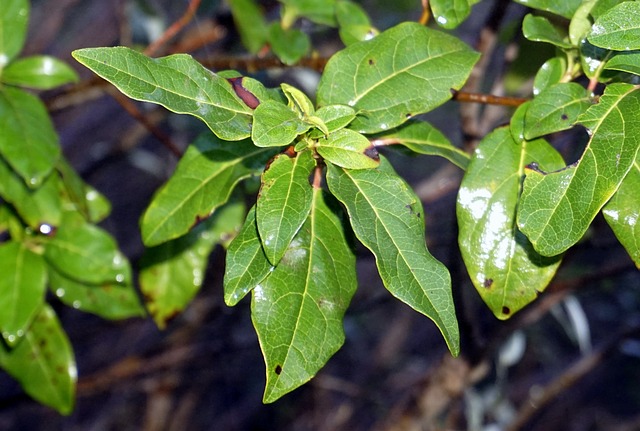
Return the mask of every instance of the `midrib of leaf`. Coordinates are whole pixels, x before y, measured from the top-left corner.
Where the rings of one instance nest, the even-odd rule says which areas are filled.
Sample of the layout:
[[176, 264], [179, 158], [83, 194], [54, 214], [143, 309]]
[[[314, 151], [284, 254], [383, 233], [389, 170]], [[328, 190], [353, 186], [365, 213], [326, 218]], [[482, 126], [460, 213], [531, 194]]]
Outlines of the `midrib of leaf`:
[[15, 323], [17, 312], [18, 286], [21, 286], [22, 282], [22, 271], [24, 266], [24, 262], [25, 250], [23, 246], [19, 247], [20, 252], [19, 252], [16, 260], [16, 264], [15, 281], [13, 289], [11, 289], [11, 294], [13, 307], [11, 307], [10, 314], [11, 317], [10, 322]]
[[[293, 183], [294, 173], [297, 166], [299, 162], [299, 157], [296, 157], [294, 161], [294, 165], [288, 174], [288, 179], [289, 177], [287, 192], [285, 198], [285, 202], [283, 206], [283, 210], [288, 207], [288, 205], [291, 195], [291, 190]], [[279, 234], [281, 229], [283, 217], [277, 225], [276, 239], [280, 237]], [[314, 196], [314, 200], [311, 206], [315, 205], [315, 193]], [[312, 209], [313, 212], [313, 206]]]
[[[32, 348], [38, 366], [46, 377], [47, 386], [56, 398], [59, 402], [54, 405], [59, 405], [64, 404], [64, 400], [60, 397], [60, 393], [52, 387], [51, 383], [55, 375], [50, 372], [47, 366], [47, 362], [44, 357], [38, 343], [34, 340], [35, 336], [31, 331], [27, 331], [26, 335], [27, 339], [22, 341], [28, 341]], [[51, 396], [51, 393], [48, 395]]]
[[87, 253], [84, 248], [76, 246], [73, 242], [66, 240], [62, 241], [58, 239], [55, 243], [57, 247], [71, 252], [78, 255], [82, 256], [86, 258], [95, 264], [96, 263], [101, 266], [100, 263], [100, 258], [96, 259], [92, 258], [93, 253]]

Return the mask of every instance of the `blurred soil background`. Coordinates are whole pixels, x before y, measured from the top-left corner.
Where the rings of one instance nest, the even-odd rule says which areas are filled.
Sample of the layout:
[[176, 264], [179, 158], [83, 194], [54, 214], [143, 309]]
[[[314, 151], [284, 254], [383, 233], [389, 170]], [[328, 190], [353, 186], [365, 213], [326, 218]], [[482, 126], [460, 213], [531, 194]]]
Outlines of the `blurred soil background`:
[[[345, 318], [346, 343], [314, 380], [273, 404], [263, 406], [264, 368], [247, 300], [230, 309], [222, 302], [223, 249], [213, 252], [204, 286], [192, 304], [161, 333], [149, 318], [113, 323], [66, 307], [51, 298], [75, 349], [79, 375], [76, 408], [67, 418], [29, 399], [9, 376], [0, 374], [0, 430], [126, 431], [185, 430], [474, 430], [619, 431], [640, 430], [640, 274], [600, 216], [586, 238], [568, 253], [556, 279], [538, 301], [506, 322], [497, 321], [481, 302], [467, 276], [458, 251], [455, 218], [455, 194], [463, 172], [446, 162], [427, 156], [413, 157], [388, 153], [399, 172], [412, 183], [425, 203], [428, 248], [450, 269], [462, 335], [462, 356], [453, 359], [432, 322], [391, 297], [380, 283], [371, 254], [359, 249], [359, 289]], [[41, 94], [51, 111], [66, 156], [83, 177], [110, 199], [114, 210], [103, 226], [112, 233], [135, 266], [143, 250], [137, 222], [153, 193], [168, 177], [178, 161], [171, 148], [182, 151], [204, 126], [190, 117], [173, 115], [158, 107], [125, 100], [72, 60], [71, 50], [86, 47], [123, 45], [144, 47], [184, 13], [188, 0], [32, 0], [30, 31], [24, 55], [47, 53], [67, 61], [80, 73], [83, 83]], [[522, 37], [516, 32], [527, 9], [503, 0], [484, 1], [474, 7], [471, 19], [455, 32], [486, 56], [477, 76], [469, 81], [469, 90], [517, 96], [528, 96], [531, 84], [526, 79], [549, 51], [543, 44], [516, 49]], [[242, 68], [244, 63], [229, 63], [229, 55], [245, 58], [227, 6], [219, 0], [203, 1], [194, 21], [158, 54], [187, 51], [214, 68]], [[452, 102], [427, 117], [457, 145], [472, 148], [478, 138], [508, 119], [508, 109]], [[419, 0], [362, 0], [379, 30], [406, 20], [419, 20], [422, 5]], [[272, 87], [285, 80], [312, 92], [320, 74], [308, 68], [253, 68], [248, 71]], [[310, 30], [321, 58], [341, 48], [336, 31], [301, 22], [302, 28]], [[585, 138], [580, 133], [556, 142], [569, 163], [579, 156]], [[273, 19], [279, 16], [278, 2], [266, 0], [263, 5]], [[127, 112], [133, 106], [144, 122]]]

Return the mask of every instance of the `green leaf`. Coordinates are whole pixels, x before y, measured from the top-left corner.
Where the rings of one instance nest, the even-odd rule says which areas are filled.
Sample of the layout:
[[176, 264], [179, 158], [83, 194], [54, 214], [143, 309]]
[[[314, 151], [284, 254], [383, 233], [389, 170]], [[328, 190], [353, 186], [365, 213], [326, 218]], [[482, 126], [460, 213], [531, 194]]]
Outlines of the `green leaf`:
[[569, 38], [573, 46], [579, 46], [581, 42], [591, 30], [592, 24], [592, 19], [591, 12], [596, 4], [598, 3], [598, 0], [585, 0], [577, 9], [570, 21], [569, 28]]
[[281, 88], [283, 92], [288, 101], [288, 107], [302, 116], [307, 116], [312, 115], [316, 112], [313, 104], [306, 94], [300, 90], [292, 86], [285, 83], [281, 83]]
[[292, 157], [284, 153], [276, 156], [262, 175], [262, 184], [256, 206], [256, 221], [264, 252], [268, 259], [274, 266], [278, 264], [292, 240], [308, 216], [311, 208], [313, 196], [312, 189], [309, 178], [316, 163], [310, 151], [304, 151]]
[[451, 29], [455, 28], [467, 18], [471, 10], [471, 6], [479, 2], [479, 0], [432, 0], [430, 3], [435, 20], [440, 26], [447, 29]]
[[451, 89], [460, 89], [480, 56], [457, 38], [412, 22], [406, 22], [390, 29], [370, 40], [353, 44], [336, 54], [329, 60], [318, 87], [317, 96], [318, 106], [337, 104], [347, 105], [354, 108], [359, 114], [349, 127], [362, 133], [374, 133], [398, 126], [406, 121], [409, 117], [430, 111], [451, 98]]
[[60, 413], [66, 415], [70, 414], [73, 408], [77, 375], [77, 371], [72, 348], [66, 334], [52, 308], [45, 304], [20, 343], [15, 348], [8, 350], [5, 346], [0, 346], [0, 366], [20, 383], [25, 392], [39, 402], [55, 409]]
[[528, 39], [532, 41], [543, 42], [549, 43], [560, 48], [569, 49], [573, 47], [567, 40], [568, 37], [566, 32], [562, 32], [550, 22], [547, 18], [540, 16], [535, 16], [531, 14], [527, 14], [524, 19], [522, 26], [523, 35]]
[[563, 56], [557, 56], [546, 61], [540, 68], [536, 74], [533, 85], [533, 92], [534, 96], [538, 95], [547, 88], [552, 85], [561, 82], [562, 79], [567, 71], [567, 59]]
[[28, 0], [3, 0], [2, 10], [0, 8], [0, 71], [17, 56], [23, 47], [27, 31], [30, 7]]
[[589, 42], [596, 46], [611, 50], [627, 51], [636, 49], [640, 49], [640, 3], [633, 1], [625, 1], [612, 8], [598, 18], [591, 28], [591, 32], [588, 36]]
[[604, 66], [604, 70], [614, 70], [640, 75], [640, 52], [636, 51], [630, 51], [628, 52], [619, 52], [614, 54], [611, 58], [607, 60]]
[[82, 214], [87, 221], [94, 223], [98, 223], [108, 216], [111, 210], [111, 205], [107, 198], [101, 194], [91, 186], [84, 182], [78, 174], [69, 164], [64, 158], [60, 158], [57, 165], [57, 168], [64, 192], [65, 200], [72, 204], [75, 209]]
[[441, 156], [454, 164], [464, 170], [467, 166], [469, 162], [469, 155], [458, 148], [453, 146], [449, 140], [438, 130], [430, 124], [426, 122], [417, 120], [409, 120], [408, 122], [397, 128], [371, 136], [371, 141], [376, 147], [384, 145], [400, 144], [414, 152], [421, 154]]
[[160, 329], [164, 329], [168, 321], [187, 306], [202, 286], [209, 255], [216, 244], [235, 234], [239, 230], [242, 223], [245, 211], [244, 203], [234, 202], [221, 207], [216, 213], [182, 237], [169, 241], [158, 246], [146, 249], [141, 261], [141, 270], [139, 278], [141, 290], [145, 298], [149, 312]]
[[4, 83], [8, 84], [45, 90], [69, 83], [76, 82], [80, 79], [74, 70], [68, 65], [55, 57], [40, 55], [19, 59], [9, 64], [2, 73], [1, 79]]
[[131, 284], [131, 271], [128, 260], [118, 249], [115, 240], [105, 231], [98, 227], [79, 220], [72, 213], [66, 213], [60, 226], [50, 240], [47, 242], [44, 255], [48, 263], [66, 276], [82, 282], [93, 284], [110, 283]]
[[421, 202], [405, 181], [397, 175], [387, 160], [381, 156], [381, 163], [378, 169], [356, 170], [346, 170], [330, 164], [327, 168], [327, 182], [330, 190], [347, 208], [353, 229], [358, 239], [376, 255], [377, 267], [385, 286], [394, 296], [433, 320], [442, 333], [452, 354], [459, 354], [459, 334], [451, 292], [450, 276], [445, 266], [431, 256], [425, 245], [423, 211]]
[[130, 98], [159, 104], [176, 113], [192, 115], [202, 120], [220, 138], [226, 140], [238, 140], [248, 137], [251, 131], [252, 109], [241, 99], [228, 80], [217, 75], [204, 67], [190, 56], [185, 54], [178, 54], [156, 59], [151, 59], [127, 47], [114, 47], [112, 48], [89, 48], [77, 50], [72, 53], [75, 59], [98, 75], [115, 85], [119, 90]]
[[328, 105], [319, 109], [315, 112], [315, 116], [319, 118], [326, 128], [326, 131], [318, 130], [314, 130], [310, 131], [309, 136], [313, 139], [317, 139], [321, 137], [325, 137], [330, 133], [342, 129], [350, 124], [356, 116], [356, 113], [354, 109], [345, 105]]
[[591, 104], [591, 99], [589, 91], [577, 83], [567, 82], [552, 85], [542, 92], [532, 100], [525, 114], [525, 128], [524, 133], [526, 139], [531, 139], [552, 133], [568, 129], [573, 127], [579, 115], [585, 112]]
[[293, 28], [283, 29], [280, 23], [274, 22], [269, 26], [268, 35], [268, 40], [275, 55], [286, 65], [292, 65], [296, 63], [309, 51], [311, 44], [309, 37], [302, 31]]
[[535, 252], [530, 242], [516, 227], [516, 211], [521, 190], [521, 181], [526, 164], [536, 161], [546, 169], [557, 169], [564, 166], [562, 157], [543, 139], [517, 144], [506, 126], [495, 130], [480, 142], [467, 169], [459, 190], [457, 202], [457, 216], [459, 228], [459, 246], [469, 275], [477, 291], [497, 318], [506, 319], [535, 299], [544, 289], [554, 275], [560, 262], [560, 257], [546, 258]]
[[368, 169], [377, 167], [379, 164], [379, 155], [376, 149], [366, 137], [352, 130], [346, 129], [341, 129], [317, 141], [316, 150], [324, 159], [333, 164], [350, 169]]
[[638, 210], [640, 207], [640, 178], [640, 151], [632, 167], [616, 192], [603, 209], [603, 213], [606, 220], [611, 227], [619, 241], [621, 242], [638, 268], [640, 269], [640, 231]]
[[64, 275], [49, 265], [48, 272], [50, 290], [60, 301], [69, 306], [84, 312], [92, 313], [105, 319], [116, 320], [125, 319], [133, 317], [144, 317], [146, 313], [133, 286], [129, 284], [106, 283], [98, 285], [89, 284], [78, 281]]
[[640, 122], [637, 118], [637, 113], [640, 109], [640, 91], [630, 84], [612, 84], [607, 87], [598, 104], [592, 106], [578, 119], [590, 132], [591, 138], [584, 153], [578, 162], [559, 171], [548, 174], [534, 169], [528, 170], [518, 216], [518, 225], [541, 255], [551, 256], [564, 252], [581, 238], [596, 215], [615, 192], [634, 162], [640, 143]]
[[311, 379], [344, 342], [343, 317], [357, 286], [355, 267], [355, 257], [345, 237], [344, 225], [335, 205], [321, 189], [314, 189], [311, 213], [275, 270], [252, 291], [252, 318], [265, 360], [267, 381], [263, 400], [267, 403], [272, 402]]
[[12, 241], [0, 244], [0, 301], [0, 307], [3, 311], [0, 315], [0, 330], [5, 341], [11, 346], [15, 346], [22, 338], [44, 302], [44, 295], [47, 279], [44, 261], [41, 256], [29, 250], [25, 244], [19, 242]]
[[303, 133], [309, 129], [311, 125], [305, 122], [291, 109], [282, 103], [270, 100], [261, 103], [256, 109], [254, 113], [254, 123], [251, 137], [255, 145], [259, 147], [280, 147], [290, 144], [299, 134]]
[[37, 97], [19, 89], [4, 86], [0, 92], [0, 140], [0, 153], [5, 159], [30, 187], [34, 188], [40, 186], [44, 180], [52, 171], [60, 155], [60, 147], [58, 143], [58, 138], [44, 105]]
[[515, 0], [516, 2], [531, 8], [546, 11], [569, 19], [573, 16], [583, 0], [566, 0], [562, 1], [554, 0]]
[[282, 19], [283, 27], [288, 28], [300, 17], [304, 17], [316, 23], [331, 26], [336, 26], [334, 12], [335, 0], [279, 0], [284, 6], [284, 10], [282, 14]]
[[375, 27], [373, 27], [365, 10], [359, 5], [351, 1], [343, 0], [337, 0], [335, 7], [335, 11], [339, 29], [339, 34], [342, 41], [346, 46], [353, 44], [353, 43], [370, 39], [379, 33]]
[[276, 150], [256, 148], [250, 141], [228, 142], [222, 141], [210, 134], [204, 134], [199, 137], [188, 149], [178, 164], [175, 172], [165, 185], [157, 192], [142, 218], [141, 227], [143, 241], [149, 247], [182, 236], [201, 220], [211, 215], [213, 211], [227, 201], [233, 189], [239, 181], [260, 172], [268, 160], [275, 154]]
[[258, 5], [255, 0], [229, 0], [229, 4], [233, 18], [243, 44], [251, 54], [256, 54], [263, 47], [267, 40], [268, 26], [263, 12]]
[[262, 282], [274, 268], [265, 255], [258, 232], [256, 220], [255, 206], [249, 210], [244, 224], [240, 231], [230, 244], [227, 251], [224, 281], [224, 300], [227, 305], [234, 306], [250, 291]]

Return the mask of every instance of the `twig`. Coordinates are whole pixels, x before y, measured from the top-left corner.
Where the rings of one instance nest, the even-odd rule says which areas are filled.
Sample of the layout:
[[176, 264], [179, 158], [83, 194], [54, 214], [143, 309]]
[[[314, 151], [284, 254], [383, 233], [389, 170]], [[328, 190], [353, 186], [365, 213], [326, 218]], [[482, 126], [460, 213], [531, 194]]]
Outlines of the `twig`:
[[499, 96], [493, 95], [459, 91], [453, 91], [453, 100], [461, 102], [465, 102], [486, 104], [516, 107], [529, 100], [528, 98], [515, 97]]
[[429, 2], [429, 0], [422, 0], [422, 11], [421, 16], [419, 20], [419, 24], [426, 25], [431, 17], [430, 7]]
[[157, 39], [144, 50], [144, 54], [150, 56], [156, 53], [166, 42], [172, 38], [188, 24], [193, 18], [202, 0], [190, 0], [187, 9], [180, 19], [175, 22]]

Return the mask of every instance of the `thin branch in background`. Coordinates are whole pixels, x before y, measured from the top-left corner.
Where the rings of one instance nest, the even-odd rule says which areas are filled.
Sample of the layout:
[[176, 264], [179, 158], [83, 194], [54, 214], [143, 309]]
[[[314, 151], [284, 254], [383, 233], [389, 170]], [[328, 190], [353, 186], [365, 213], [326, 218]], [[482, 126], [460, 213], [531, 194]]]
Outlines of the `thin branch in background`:
[[158, 50], [179, 32], [193, 19], [202, 0], [190, 0], [187, 9], [180, 19], [175, 22], [157, 39], [144, 50], [144, 55], [151, 56], [156, 54]]
[[459, 91], [453, 91], [453, 100], [461, 102], [479, 103], [484, 104], [517, 107], [530, 99], [518, 97], [499, 96], [493, 95]]
[[419, 23], [426, 26], [431, 17], [431, 13], [430, 9], [429, 0], [422, 0], [422, 11], [421, 16], [419, 20]]

